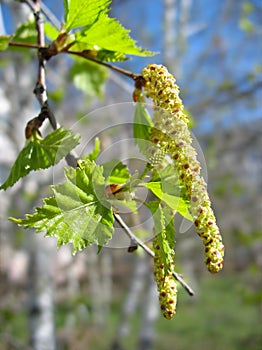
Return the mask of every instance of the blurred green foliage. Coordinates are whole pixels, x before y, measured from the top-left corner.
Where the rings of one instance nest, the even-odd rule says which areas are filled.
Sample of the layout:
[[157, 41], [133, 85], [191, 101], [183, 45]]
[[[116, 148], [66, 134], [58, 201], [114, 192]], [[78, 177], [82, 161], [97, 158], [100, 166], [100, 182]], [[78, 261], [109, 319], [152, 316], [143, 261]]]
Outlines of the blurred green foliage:
[[[262, 338], [259, 310], [260, 300], [254, 299], [250, 301], [246, 296], [246, 290], [247, 286], [243, 275], [229, 276], [222, 273], [220, 276], [204, 278], [200, 281], [199, 286], [200, 293], [194, 297], [189, 297], [183, 290], [179, 289], [179, 300], [177, 314], [172, 321], [168, 321], [161, 317], [157, 321], [155, 329], [155, 350], [168, 350], [172, 349], [181, 350], [205, 350], [209, 349], [216, 350], [226, 349], [235, 350], [261, 350]], [[85, 350], [87, 345], [89, 349], [108, 350], [116, 335], [116, 331], [121, 313], [122, 298], [116, 297], [112, 303], [109, 318], [102, 327], [92, 325], [92, 310], [91, 303], [86, 295], [82, 295], [65, 303], [58, 304], [56, 308], [56, 321], [60, 341], [66, 336], [64, 340], [64, 345], [60, 350], [71, 349], [74, 343], [74, 350]], [[1, 334], [8, 332], [21, 343], [27, 341], [27, 317], [25, 309], [18, 312], [2, 307], [0, 311]], [[139, 312], [135, 312], [131, 325], [131, 331], [129, 336], [123, 340], [124, 350], [132, 350], [137, 348], [137, 339], [140, 332], [141, 321]], [[79, 304], [86, 309], [86, 318], [81, 317]], [[69, 317], [74, 320], [69, 328]], [[0, 336], [0, 343], [3, 341]]]

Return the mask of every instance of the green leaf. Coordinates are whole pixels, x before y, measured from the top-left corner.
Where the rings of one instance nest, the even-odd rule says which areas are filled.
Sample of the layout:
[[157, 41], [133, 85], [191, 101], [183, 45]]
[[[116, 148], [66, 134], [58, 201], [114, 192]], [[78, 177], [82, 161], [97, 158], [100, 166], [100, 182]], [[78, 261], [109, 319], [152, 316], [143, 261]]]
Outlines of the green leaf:
[[33, 170], [36, 170], [48, 168], [53, 165], [56, 164], [64, 157], [74, 148], [79, 144], [80, 139], [80, 135], [74, 135], [71, 131], [60, 128], [49, 134], [46, 138], [42, 139], [36, 137], [32, 140], [30, 140], [26, 146], [22, 150], [19, 154], [12, 168], [8, 178], [5, 182], [0, 188], [5, 190], [9, 187], [13, 186], [19, 179], [25, 176]]
[[1, 35], [0, 38], [0, 51], [3, 51], [7, 49], [8, 47], [8, 45], [12, 37], [11, 35]]
[[108, 7], [111, 2], [110, 0], [95, 0], [97, 1], [89, 0], [64, 0], [65, 13], [64, 17], [65, 25], [65, 30], [69, 31], [76, 28], [93, 25], [92, 24], [96, 21], [98, 17], [101, 12], [106, 13], [108, 12]]
[[103, 88], [105, 83], [107, 79], [107, 72], [106, 68], [100, 65], [87, 61], [76, 61], [69, 71], [70, 77], [73, 81], [76, 87], [85, 93], [91, 96], [97, 96], [102, 97], [103, 93]]
[[164, 264], [166, 274], [173, 270], [173, 264], [175, 254], [174, 250], [175, 238], [174, 217], [171, 213], [170, 209], [167, 205], [163, 205], [158, 201], [152, 202], [148, 204], [149, 209], [151, 210], [154, 222], [154, 230], [158, 244], [160, 248], [161, 260]]
[[134, 40], [130, 38], [129, 33], [130, 31], [125, 29], [116, 19], [108, 17], [106, 13], [101, 13], [96, 21], [89, 27], [87, 29], [85, 28], [80, 32], [76, 32], [76, 44], [72, 46], [72, 50], [77, 50], [77, 45], [82, 44], [81, 49], [90, 50], [94, 50], [98, 51], [102, 49], [124, 54], [125, 55], [127, 54], [141, 56], [146, 56], [153, 55], [154, 53], [145, 51], [144, 49], [139, 48]]
[[151, 128], [153, 127], [153, 123], [151, 118], [146, 108], [144, 103], [142, 103], [138, 102], [136, 107], [134, 119], [133, 132], [135, 142], [138, 146], [140, 151], [144, 154], [147, 155], [147, 151], [150, 145], [149, 140], [150, 140]]
[[55, 27], [49, 22], [45, 22], [44, 24], [44, 28], [45, 36], [51, 41], [55, 41], [59, 34], [59, 32], [56, 27]]
[[95, 162], [87, 160], [81, 163], [80, 168], [70, 168], [65, 170], [66, 182], [57, 186], [51, 186], [55, 196], [43, 200], [43, 207], [37, 208], [35, 214], [27, 214], [25, 219], [20, 219], [10, 218], [10, 220], [26, 228], [35, 228], [37, 232], [47, 231], [46, 236], [54, 236], [58, 238], [57, 247], [70, 242], [73, 243], [73, 253], [83, 249], [89, 245], [96, 244], [102, 246], [108, 242], [111, 238], [113, 233], [113, 225], [114, 219], [111, 207], [104, 197], [105, 181], [103, 174], [103, 168], [95, 164]]
[[161, 177], [161, 181], [150, 182], [142, 184], [142, 185], [150, 190], [156, 196], [162, 201], [166, 203], [171, 209], [176, 211], [180, 213], [184, 217], [192, 221], [192, 218], [188, 210], [188, 201], [184, 200], [180, 193], [179, 185], [177, 183], [177, 177], [174, 175], [167, 177]]
[[93, 160], [95, 161], [99, 155], [101, 151], [100, 145], [100, 141], [99, 138], [96, 138], [95, 141], [95, 143], [93, 151], [82, 159], [84, 160], [88, 160], [92, 161]]
[[122, 184], [126, 183], [126, 181], [130, 179], [130, 174], [127, 168], [127, 166], [120, 161], [116, 159], [113, 159], [103, 164], [104, 171], [104, 175], [106, 179], [107, 184]]
[[98, 61], [109, 62], [119, 62], [124, 61], [128, 59], [125, 55], [125, 54], [113, 51], [108, 50], [104, 50], [103, 49], [96, 51], [96, 57], [95, 57]]
[[128, 199], [109, 199], [110, 204], [121, 213], [133, 212], [131, 213], [136, 214], [137, 214], [137, 205], [136, 201], [135, 201], [130, 198]]

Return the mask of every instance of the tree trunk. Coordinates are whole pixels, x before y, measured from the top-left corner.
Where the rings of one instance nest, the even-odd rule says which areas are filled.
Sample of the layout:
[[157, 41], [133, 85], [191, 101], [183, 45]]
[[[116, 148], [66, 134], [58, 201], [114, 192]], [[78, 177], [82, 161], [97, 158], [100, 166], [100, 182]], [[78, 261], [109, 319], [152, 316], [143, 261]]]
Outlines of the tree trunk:
[[53, 252], [54, 250], [53, 241], [44, 238], [34, 232], [31, 237], [30, 257], [28, 282], [29, 300], [29, 320], [30, 340], [30, 344], [33, 350], [56, 350], [56, 345], [55, 336], [53, 295], [54, 293], [53, 278], [52, 271], [54, 271], [54, 259]]

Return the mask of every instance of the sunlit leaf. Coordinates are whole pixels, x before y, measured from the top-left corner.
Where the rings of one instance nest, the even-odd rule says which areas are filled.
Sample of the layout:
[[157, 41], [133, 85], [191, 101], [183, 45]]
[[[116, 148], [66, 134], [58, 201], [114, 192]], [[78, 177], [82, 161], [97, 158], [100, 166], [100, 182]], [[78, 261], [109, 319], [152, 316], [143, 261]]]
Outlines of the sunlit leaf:
[[99, 138], [96, 138], [95, 141], [94, 148], [91, 153], [86, 156], [85, 156], [83, 160], [85, 161], [86, 160], [90, 160], [90, 161], [94, 160], [95, 161], [99, 155], [101, 151], [100, 142]]
[[192, 218], [188, 210], [188, 203], [178, 194], [179, 195], [170, 194], [170, 191], [172, 194], [173, 188], [169, 185], [168, 187], [166, 183], [164, 186], [165, 181], [163, 178], [162, 181], [156, 182], [150, 182], [143, 184], [145, 187], [152, 191], [152, 193], [165, 203], [173, 210], [177, 211], [178, 212], [184, 217], [190, 220], [192, 220]]
[[122, 184], [126, 183], [127, 180], [130, 179], [130, 174], [128, 170], [126, 165], [116, 159], [113, 159], [103, 164], [104, 171], [104, 175], [106, 179], [107, 184]]
[[149, 143], [151, 131], [153, 124], [152, 120], [144, 104], [139, 102], [138, 102], [136, 106], [135, 114], [134, 118], [133, 131], [135, 142], [138, 146], [140, 151], [144, 154], [147, 155], [147, 151], [149, 147], [150, 143]]
[[[146, 56], [154, 54], [154, 53], [146, 51], [137, 46], [135, 41], [128, 35], [130, 31], [124, 28], [116, 19], [108, 17], [108, 15], [102, 12], [95, 23], [91, 26], [86, 29], [83, 29], [80, 33], [76, 33], [76, 45], [80, 43], [82, 44], [82, 49], [85, 47], [86, 50], [91, 50], [93, 49], [99, 51], [100, 49], [107, 50], [124, 54], [134, 55], [141, 56]], [[72, 46], [72, 50], [76, 47]], [[84, 44], [87, 46], [83, 46]]]
[[46, 231], [46, 236], [55, 236], [58, 240], [57, 247], [71, 242], [73, 245], [73, 253], [83, 249], [89, 245], [96, 244], [102, 246], [108, 242], [111, 238], [113, 233], [113, 225], [114, 219], [111, 207], [104, 197], [105, 179], [103, 175], [103, 168], [97, 165], [93, 162], [87, 160], [81, 163], [80, 168], [70, 168], [65, 170], [66, 182], [57, 186], [52, 186], [54, 196], [43, 200], [43, 207], [37, 208], [34, 214], [27, 214], [24, 219], [20, 219], [10, 218], [10, 220], [26, 228], [34, 228], [39, 232]]
[[5, 190], [9, 187], [13, 186], [18, 180], [34, 170], [45, 169], [59, 162], [64, 157], [74, 148], [76, 147], [80, 140], [80, 136], [72, 133], [71, 131], [60, 128], [51, 133], [43, 139], [36, 137], [29, 141], [27, 145], [22, 150], [15, 161], [8, 177], [4, 184], [0, 188]]
[[53, 41], [58, 37], [59, 33], [59, 32], [56, 27], [55, 27], [49, 22], [45, 22], [44, 25], [44, 29], [45, 35], [49, 40]]
[[154, 202], [148, 203], [148, 208], [151, 210], [154, 221], [154, 232], [156, 236], [160, 250], [161, 257], [161, 261], [163, 261], [165, 270], [167, 275], [173, 268], [174, 252], [175, 236], [174, 217], [171, 213], [170, 209], [165, 205], [163, 205], [158, 201]]
[[108, 7], [111, 2], [110, 0], [95, 0], [97, 1], [89, 0], [64, 0], [65, 13], [64, 17], [65, 25], [65, 29], [68, 31], [77, 28], [91, 25], [96, 21], [98, 17], [101, 12], [106, 13], [108, 12]]

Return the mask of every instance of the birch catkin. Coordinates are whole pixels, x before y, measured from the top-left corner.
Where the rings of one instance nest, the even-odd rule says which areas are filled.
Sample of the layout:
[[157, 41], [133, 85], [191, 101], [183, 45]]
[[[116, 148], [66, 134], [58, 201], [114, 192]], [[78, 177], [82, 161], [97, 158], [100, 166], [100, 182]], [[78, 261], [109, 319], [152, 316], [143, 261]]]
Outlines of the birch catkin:
[[189, 120], [183, 111], [183, 104], [179, 96], [179, 88], [175, 83], [175, 79], [164, 66], [152, 64], [143, 69], [142, 73], [145, 83], [144, 88], [147, 95], [153, 100], [155, 106], [154, 121], [154, 126], [151, 136], [151, 141], [171, 156], [174, 162], [175, 167], [181, 182], [185, 187], [187, 199], [191, 202], [189, 209], [192, 216], [198, 234], [201, 238], [204, 244], [206, 257], [205, 262], [210, 272], [215, 273], [221, 270], [223, 266], [224, 248], [221, 237], [211, 205], [206, 184], [200, 173], [200, 165], [198, 161], [196, 152], [192, 145], [192, 139], [187, 125]]
[[160, 252], [160, 246], [158, 242], [158, 236], [156, 236], [153, 241], [153, 250], [155, 254], [154, 261], [154, 277], [158, 288], [159, 296], [159, 302], [162, 314], [166, 318], [170, 320], [174, 316], [176, 312], [177, 298], [177, 288], [176, 283], [173, 277], [174, 265], [174, 261], [169, 261], [169, 267], [168, 272], [166, 272], [165, 265]]

